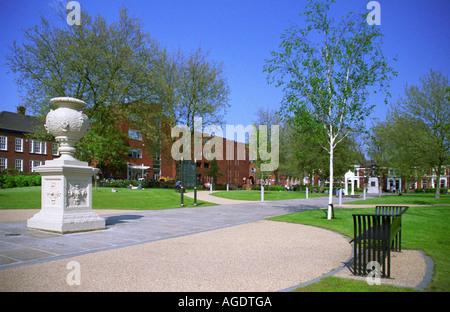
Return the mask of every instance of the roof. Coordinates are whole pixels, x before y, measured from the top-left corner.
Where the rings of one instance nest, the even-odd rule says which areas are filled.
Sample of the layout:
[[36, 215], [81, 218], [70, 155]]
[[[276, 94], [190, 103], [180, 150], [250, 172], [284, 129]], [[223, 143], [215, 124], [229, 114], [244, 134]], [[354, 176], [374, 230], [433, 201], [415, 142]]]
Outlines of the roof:
[[34, 133], [40, 128], [38, 127], [43, 127], [43, 122], [38, 117], [32, 116], [16, 113], [6, 111], [2, 111], [0, 114], [0, 130], [4, 130], [8, 131], [26, 133]]

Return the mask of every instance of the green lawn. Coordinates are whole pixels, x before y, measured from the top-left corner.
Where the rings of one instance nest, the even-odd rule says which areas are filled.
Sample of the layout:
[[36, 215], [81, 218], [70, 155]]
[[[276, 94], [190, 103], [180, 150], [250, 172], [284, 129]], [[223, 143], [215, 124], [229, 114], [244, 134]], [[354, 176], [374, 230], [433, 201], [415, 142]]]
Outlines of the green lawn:
[[401, 195], [395, 194], [384, 195], [380, 197], [371, 198], [367, 198], [366, 200], [353, 201], [345, 204], [389, 204], [422, 205], [435, 205], [450, 204], [450, 194], [441, 194], [439, 199], [434, 198], [434, 193], [411, 193], [409, 194], [405, 193]]
[[[434, 206], [432, 207], [412, 207], [403, 215], [402, 244], [402, 248], [409, 249], [418, 249], [423, 251], [434, 260], [434, 269], [432, 281], [425, 291], [450, 291], [450, 207], [440, 206]], [[320, 210], [313, 210], [293, 213], [277, 217], [270, 218], [270, 220], [298, 223], [326, 228], [343, 234], [349, 237], [353, 237], [353, 225], [352, 214], [357, 213], [369, 213], [368, 209], [345, 209], [335, 209], [335, 220], [327, 220], [324, 211]], [[370, 286], [365, 282], [342, 279], [335, 277], [329, 277], [311, 285], [297, 289], [297, 291], [355, 291], [356, 288], [362, 291], [404, 291], [407, 289], [395, 287], [386, 287]]]
[[[241, 190], [237, 191], [226, 191], [216, 192], [211, 195], [215, 196], [230, 199], [242, 200], [257, 201], [261, 201], [261, 191], [257, 190], [253, 190], [249, 191], [245, 190]], [[294, 199], [302, 199], [306, 198], [306, 192], [294, 191], [296, 192], [288, 191], [264, 191], [264, 200], [269, 201], [279, 200]], [[326, 196], [329, 194], [309, 193], [309, 198], [312, 198], [320, 196]]]
[[[176, 193], [173, 189], [156, 188], [140, 190], [134, 190], [123, 188], [119, 188], [117, 193], [111, 192], [111, 188], [98, 188], [96, 192], [93, 188], [93, 209], [128, 209], [147, 210], [158, 209], [179, 208], [181, 201], [180, 193]], [[41, 187], [31, 187], [4, 189], [0, 189], [0, 209], [40, 209], [41, 205]], [[194, 200], [184, 195], [184, 207], [193, 207]], [[202, 201], [197, 201], [197, 206], [216, 205]]]

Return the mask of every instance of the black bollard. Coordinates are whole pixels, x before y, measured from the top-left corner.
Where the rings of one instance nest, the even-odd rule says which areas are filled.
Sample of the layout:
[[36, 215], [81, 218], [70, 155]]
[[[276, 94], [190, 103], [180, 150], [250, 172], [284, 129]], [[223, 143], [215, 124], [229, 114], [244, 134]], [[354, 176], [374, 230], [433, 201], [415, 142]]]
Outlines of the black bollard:
[[198, 205], [197, 204], [197, 187], [194, 187], [194, 206]]
[[185, 206], [184, 205], [184, 198], [183, 197], [184, 189], [181, 185], [180, 189], [181, 197], [181, 207]]

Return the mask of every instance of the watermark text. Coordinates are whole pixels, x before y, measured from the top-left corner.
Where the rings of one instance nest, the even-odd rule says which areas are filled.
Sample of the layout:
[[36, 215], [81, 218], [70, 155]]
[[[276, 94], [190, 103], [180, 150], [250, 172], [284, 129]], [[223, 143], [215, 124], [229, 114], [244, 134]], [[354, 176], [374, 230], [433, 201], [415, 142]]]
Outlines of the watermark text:
[[73, 25], [81, 25], [81, 7], [79, 2], [77, 1], [69, 1], [66, 6], [66, 10], [71, 10], [67, 15], [66, 20], [68, 25], [72, 26]]

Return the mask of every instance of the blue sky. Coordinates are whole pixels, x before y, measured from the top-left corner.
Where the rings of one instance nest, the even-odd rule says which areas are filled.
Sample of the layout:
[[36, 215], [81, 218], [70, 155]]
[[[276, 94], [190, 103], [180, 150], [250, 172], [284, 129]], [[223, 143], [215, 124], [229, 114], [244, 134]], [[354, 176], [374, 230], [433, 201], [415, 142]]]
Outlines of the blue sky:
[[[187, 54], [199, 47], [210, 52], [210, 58], [223, 63], [225, 72], [231, 91], [230, 108], [226, 116], [226, 123], [234, 125], [241, 124], [245, 126], [256, 120], [255, 113], [258, 107], [273, 109], [278, 109], [282, 98], [282, 91], [266, 83], [266, 74], [262, 71], [266, 59], [270, 58], [270, 52], [279, 46], [281, 33], [294, 23], [302, 25], [302, 21], [298, 14], [305, 8], [305, 1], [296, 0], [121, 0], [79, 0], [82, 10], [86, 10], [91, 15], [100, 14], [110, 21], [117, 20], [119, 9], [125, 4], [135, 16], [142, 19], [145, 29], [163, 46], [169, 49], [179, 48]], [[399, 74], [392, 82], [392, 102], [396, 102], [403, 91], [406, 84], [417, 84], [419, 77], [428, 74], [431, 69], [441, 72], [448, 76], [450, 68], [450, 20], [448, 16], [450, 9], [450, 0], [379, 0], [381, 12], [381, 28], [384, 35], [384, 53], [389, 58], [397, 57], [399, 61], [393, 64]], [[16, 106], [20, 104], [20, 96], [12, 73], [8, 73], [4, 56], [8, 46], [12, 44], [13, 40], [22, 41], [22, 30], [39, 23], [39, 15], [51, 16], [51, 10], [59, 2], [55, 0], [0, 0], [0, 111], [16, 111]], [[332, 6], [333, 14], [340, 15], [346, 12], [360, 9], [365, 6], [366, 0], [337, 0], [336, 4]], [[381, 96], [371, 96], [369, 102], [376, 105], [372, 116], [383, 120], [386, 115], [387, 106], [383, 103]]]

